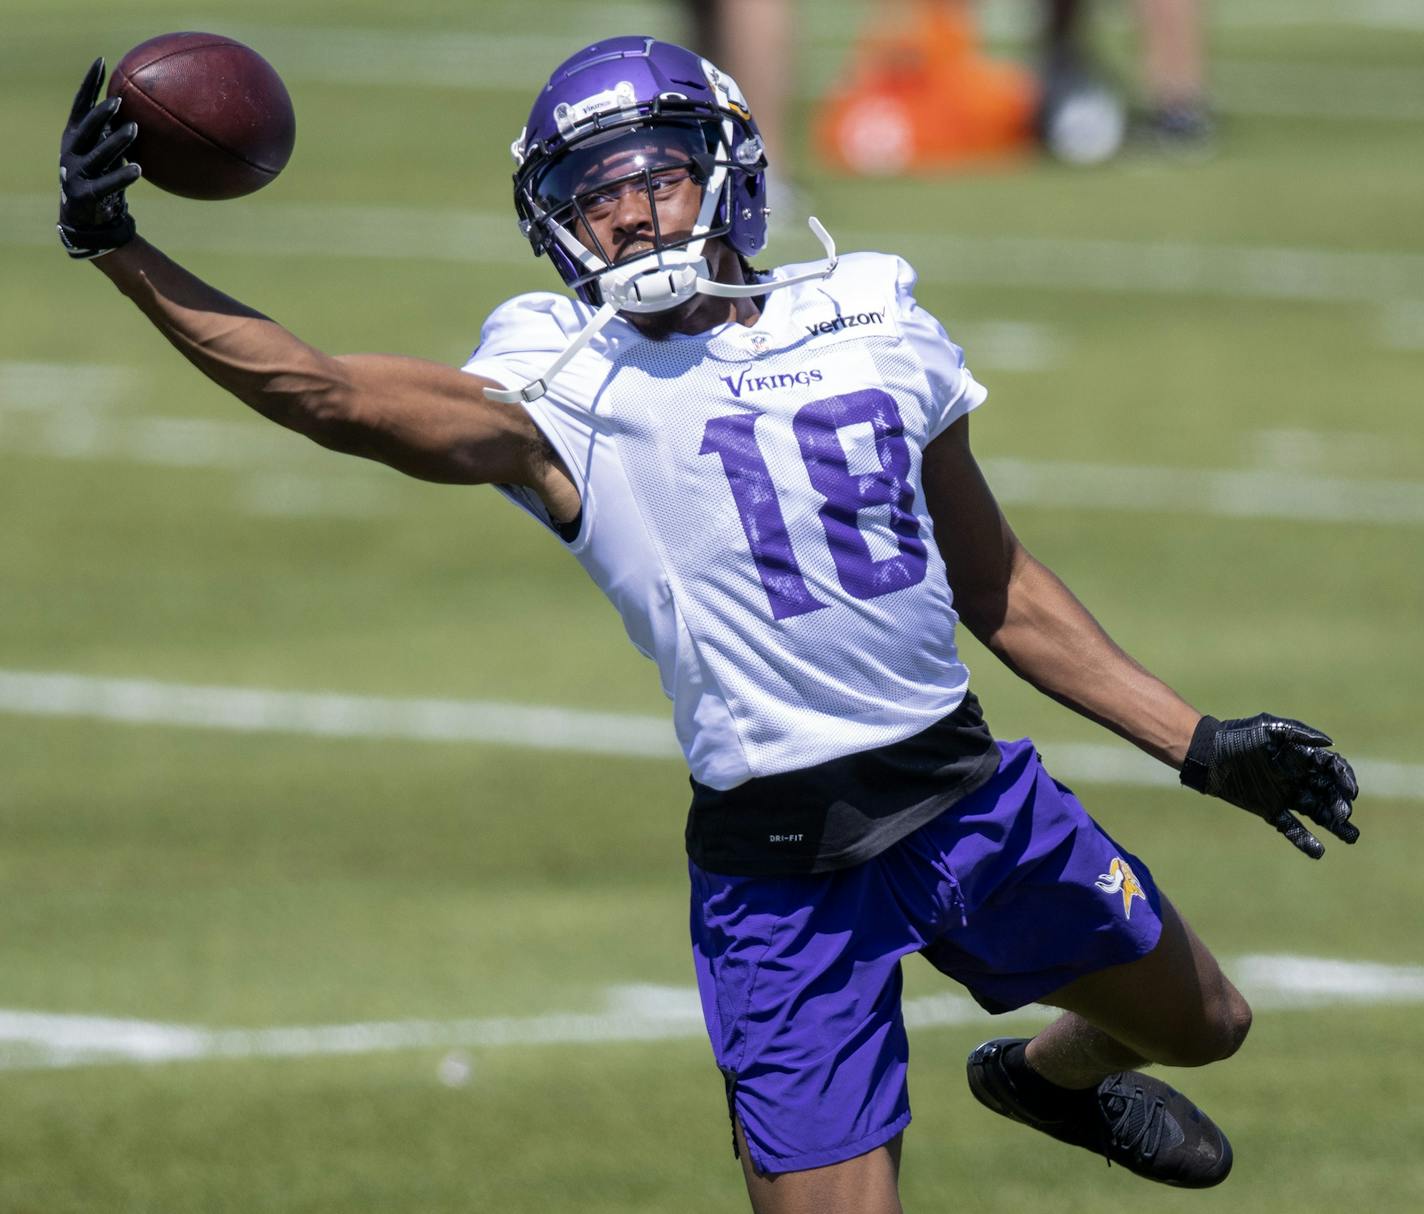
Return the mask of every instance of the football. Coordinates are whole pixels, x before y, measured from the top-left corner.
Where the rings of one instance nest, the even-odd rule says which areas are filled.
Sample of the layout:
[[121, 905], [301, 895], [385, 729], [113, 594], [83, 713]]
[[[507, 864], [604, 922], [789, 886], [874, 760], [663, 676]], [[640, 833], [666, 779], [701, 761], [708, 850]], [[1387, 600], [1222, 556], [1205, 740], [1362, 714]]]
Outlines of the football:
[[136, 121], [139, 135], [126, 156], [142, 168], [144, 178], [164, 190], [190, 199], [228, 199], [252, 193], [274, 180], [288, 162], [295, 142], [295, 119], [290, 96], [280, 76], [264, 58], [246, 45], [224, 36], [195, 32], [175, 32], [152, 38], [131, 49], [116, 66], [109, 81], [108, 95], [124, 99], [117, 121]]

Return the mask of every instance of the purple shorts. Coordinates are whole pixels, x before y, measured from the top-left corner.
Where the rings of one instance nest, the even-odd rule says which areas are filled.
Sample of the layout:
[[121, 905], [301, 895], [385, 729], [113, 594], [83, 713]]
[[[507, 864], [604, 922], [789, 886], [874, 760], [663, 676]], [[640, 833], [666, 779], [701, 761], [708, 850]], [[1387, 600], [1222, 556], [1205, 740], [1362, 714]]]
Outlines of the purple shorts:
[[702, 1005], [716, 1060], [727, 1083], [729, 1108], [741, 1123], [754, 1166], [761, 1173], [797, 1171], [836, 1163], [872, 1150], [893, 1138], [910, 1120], [906, 1077], [908, 1046], [901, 1010], [900, 958], [915, 951], [965, 987], [989, 1012], [1006, 1012], [1042, 998], [1083, 974], [1137, 959], [1155, 947], [1161, 928], [1159, 896], [1147, 867], [1107, 836], [1069, 791], [1048, 776], [1029, 740], [1000, 744], [999, 770], [982, 787], [872, 860], [830, 873], [779, 877], [725, 877], [691, 866], [693, 951]]

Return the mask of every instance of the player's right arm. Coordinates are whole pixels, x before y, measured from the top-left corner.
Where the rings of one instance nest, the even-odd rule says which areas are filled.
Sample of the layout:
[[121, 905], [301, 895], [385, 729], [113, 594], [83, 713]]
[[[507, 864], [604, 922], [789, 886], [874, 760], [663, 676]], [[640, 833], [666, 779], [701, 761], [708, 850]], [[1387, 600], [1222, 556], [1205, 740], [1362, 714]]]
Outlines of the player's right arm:
[[276, 322], [211, 287], [135, 234], [123, 192], [140, 175], [137, 166], [122, 163], [137, 130], [132, 123], [113, 128], [117, 100], [95, 104], [103, 77], [103, 61], [95, 61], [78, 92], [61, 143], [59, 233], [72, 257], [90, 259], [189, 362], [256, 412], [331, 449], [377, 460], [417, 478], [448, 483], [504, 483], [530, 486], [541, 496], [555, 521], [570, 520], [580, 508], [576, 489], [560, 462], [523, 407], [496, 403], [483, 395], [488, 381], [433, 362], [388, 355], [329, 355], [304, 342]]
[[[482, 394], [488, 381], [433, 362], [391, 355], [329, 355], [302, 341], [278, 323], [213, 288], [137, 236], [94, 264], [135, 304], [172, 345], [200, 371], [258, 413], [331, 449], [380, 461], [416, 478], [447, 483], [505, 483], [527, 485], [558, 498], [556, 459], [523, 407], [492, 402]], [[549, 501], [556, 517], [572, 516], [578, 505]]]

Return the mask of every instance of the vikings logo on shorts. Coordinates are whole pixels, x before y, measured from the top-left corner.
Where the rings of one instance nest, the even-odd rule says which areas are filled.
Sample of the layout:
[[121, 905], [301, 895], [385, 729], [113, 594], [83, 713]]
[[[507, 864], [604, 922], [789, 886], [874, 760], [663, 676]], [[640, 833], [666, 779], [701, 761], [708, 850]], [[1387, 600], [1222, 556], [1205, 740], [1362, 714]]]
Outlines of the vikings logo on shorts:
[[1138, 880], [1129, 865], [1117, 856], [1111, 861], [1108, 873], [1099, 875], [1095, 883], [1098, 888], [1106, 893], [1122, 893], [1125, 917], [1130, 919], [1132, 898], [1146, 900], [1145, 894]]

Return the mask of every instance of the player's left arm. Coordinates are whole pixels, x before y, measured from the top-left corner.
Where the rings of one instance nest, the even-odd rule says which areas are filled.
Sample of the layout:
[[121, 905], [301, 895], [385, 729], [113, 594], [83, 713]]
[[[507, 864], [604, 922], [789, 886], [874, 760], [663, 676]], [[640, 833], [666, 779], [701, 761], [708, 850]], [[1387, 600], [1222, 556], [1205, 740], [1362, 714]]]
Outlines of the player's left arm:
[[1026, 549], [1006, 520], [970, 449], [967, 416], [955, 422], [924, 451], [923, 474], [926, 499], [961, 621], [1003, 662], [1038, 689], [1110, 729], [1166, 763], [1180, 769], [1201, 713], [1124, 652], [1061, 580]]
[[1304, 853], [1318, 858], [1324, 848], [1291, 812], [1303, 813], [1348, 843], [1359, 835], [1349, 818], [1357, 787], [1347, 762], [1329, 750], [1329, 737], [1300, 723], [1263, 714], [1248, 720], [1219, 721], [1201, 713], [1119, 647], [1064, 583], [1025, 548], [1008, 523], [970, 449], [967, 416], [953, 423], [925, 449], [922, 476], [926, 500], [961, 620], [999, 659], [1039, 690], [1116, 733], [1180, 772], [1185, 785], [1220, 797], [1263, 817]]

